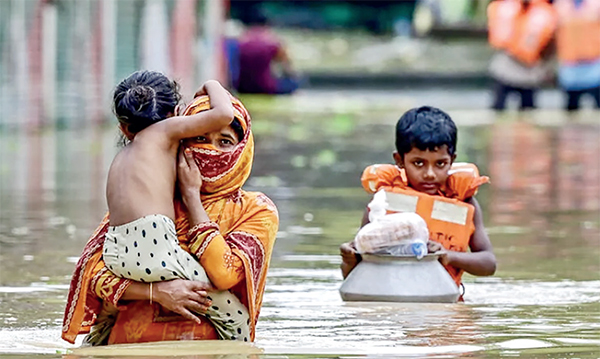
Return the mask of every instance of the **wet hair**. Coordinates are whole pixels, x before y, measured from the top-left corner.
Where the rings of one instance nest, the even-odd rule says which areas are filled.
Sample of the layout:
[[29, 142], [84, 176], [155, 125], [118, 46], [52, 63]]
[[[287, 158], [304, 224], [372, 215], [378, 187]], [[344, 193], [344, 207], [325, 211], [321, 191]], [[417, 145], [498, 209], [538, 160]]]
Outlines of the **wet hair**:
[[113, 110], [117, 118], [122, 125], [126, 126], [128, 131], [132, 133], [136, 133], [155, 123], [165, 119], [170, 115], [174, 114], [175, 108], [181, 99], [179, 92], [179, 87], [177, 83], [168, 79], [165, 75], [159, 72], [143, 70], [135, 72], [118, 84], [114, 92], [113, 99]]
[[401, 116], [396, 125], [396, 138], [395, 142], [397, 151], [402, 157], [409, 152], [415, 147], [423, 151], [429, 150], [432, 151], [444, 145], [447, 146], [448, 152], [451, 156], [455, 154], [457, 139], [457, 129], [455, 123], [447, 113], [435, 107], [423, 106], [424, 107], [414, 108], [406, 112]]

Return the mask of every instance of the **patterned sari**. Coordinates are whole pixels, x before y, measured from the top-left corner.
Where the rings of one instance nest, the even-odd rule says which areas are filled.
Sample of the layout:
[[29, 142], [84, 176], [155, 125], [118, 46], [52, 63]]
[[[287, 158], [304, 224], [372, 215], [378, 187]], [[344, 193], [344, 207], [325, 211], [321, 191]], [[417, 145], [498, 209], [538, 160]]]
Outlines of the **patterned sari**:
[[[232, 152], [222, 152], [207, 144], [195, 144], [190, 146], [201, 170], [203, 182], [201, 190], [202, 203], [211, 221], [190, 228], [187, 217], [187, 211], [181, 199], [176, 196], [174, 201], [177, 233], [181, 247], [196, 256], [206, 271], [213, 285], [220, 290], [230, 290], [248, 309], [250, 316], [251, 340], [253, 340], [266, 282], [266, 275], [278, 227], [277, 209], [271, 200], [262, 193], [245, 191], [240, 188], [249, 177], [252, 165], [254, 148], [250, 116], [240, 101], [232, 97], [235, 116], [240, 122], [244, 130], [244, 137]], [[73, 343], [77, 335], [92, 332], [90, 343], [96, 344], [136, 343], [153, 341], [218, 339], [217, 333], [211, 323], [201, 316], [202, 324], [197, 324], [148, 301], [137, 301], [125, 302], [119, 300], [132, 281], [115, 276], [105, 267], [101, 251], [109, 222], [107, 214], [86, 245], [73, 274], [63, 321], [62, 338]], [[204, 96], [195, 99], [185, 110], [186, 115], [210, 109], [208, 97]]]

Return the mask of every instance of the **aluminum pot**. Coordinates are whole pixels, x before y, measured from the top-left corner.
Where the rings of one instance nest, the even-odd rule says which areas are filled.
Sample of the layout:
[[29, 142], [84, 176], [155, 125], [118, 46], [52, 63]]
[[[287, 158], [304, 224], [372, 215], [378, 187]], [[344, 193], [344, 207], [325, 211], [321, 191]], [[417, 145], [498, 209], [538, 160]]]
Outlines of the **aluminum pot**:
[[339, 290], [343, 301], [409, 302], [456, 303], [459, 297], [459, 289], [451, 277], [438, 260], [439, 254], [432, 253], [419, 260], [415, 257], [409, 256], [404, 257], [385, 255], [362, 254], [362, 260], [352, 271], [344, 281]]

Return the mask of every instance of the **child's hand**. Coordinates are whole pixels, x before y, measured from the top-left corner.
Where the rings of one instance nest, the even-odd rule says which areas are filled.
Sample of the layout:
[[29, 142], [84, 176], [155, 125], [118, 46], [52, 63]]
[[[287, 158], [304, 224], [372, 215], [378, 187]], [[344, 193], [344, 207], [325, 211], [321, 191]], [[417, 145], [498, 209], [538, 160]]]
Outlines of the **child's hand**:
[[427, 243], [428, 254], [429, 253], [434, 253], [445, 250], [444, 249], [444, 248], [440, 243], [433, 241], [429, 240]]
[[234, 98], [233, 97], [229, 91], [221, 85], [218, 81], [214, 80], [208, 80], [195, 92], [194, 97], [194, 98], [206, 95], [208, 95], [208, 91], [206, 89], [206, 85], [209, 84], [215, 84], [222, 88], [228, 94], [230, 98]]
[[200, 189], [202, 185], [202, 180], [200, 171], [192, 155], [191, 150], [180, 147], [178, 157], [178, 164], [177, 168], [178, 174], [178, 180], [179, 188], [185, 203], [187, 199], [196, 197], [199, 198]]
[[196, 92], [195, 91], [194, 98], [199, 97], [204, 95], [208, 95], [208, 92], [206, 88], [207, 86], [216, 85], [222, 88], [224, 87], [217, 81], [215, 80], [207, 80]]
[[351, 271], [355, 268], [362, 258], [361, 257], [356, 250], [352, 242], [348, 242], [350, 243], [345, 243], [340, 246], [340, 254], [342, 258], [342, 263], [340, 267], [341, 268], [343, 277], [346, 278]]
[[427, 244], [428, 252], [429, 253], [433, 253], [441, 255], [438, 259], [442, 265], [447, 265], [449, 261], [448, 255], [448, 253], [445, 249], [440, 243], [433, 241], [429, 240]]
[[343, 261], [354, 266], [358, 263], [356, 256], [357, 252], [355, 248], [349, 243], [343, 243], [340, 247], [340, 254], [342, 257]]
[[195, 92], [194, 97], [195, 98], [205, 95], [208, 95], [203, 83], [203, 85]]

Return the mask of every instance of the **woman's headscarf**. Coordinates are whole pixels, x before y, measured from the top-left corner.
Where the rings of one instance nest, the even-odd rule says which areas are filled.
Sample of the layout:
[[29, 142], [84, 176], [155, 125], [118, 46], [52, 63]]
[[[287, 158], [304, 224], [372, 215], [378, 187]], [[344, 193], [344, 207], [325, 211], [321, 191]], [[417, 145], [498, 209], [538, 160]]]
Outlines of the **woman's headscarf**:
[[[235, 119], [240, 122], [244, 134], [232, 152], [226, 152], [220, 151], [211, 144], [195, 144], [186, 146], [191, 149], [196, 162], [199, 166], [203, 182], [201, 190], [203, 203], [208, 200], [224, 197], [240, 189], [250, 175], [252, 165], [254, 149], [250, 115], [240, 101], [231, 96]], [[210, 104], [208, 96], [202, 96], [194, 99], [184, 112], [184, 115], [192, 115], [210, 109]]]
[[[231, 97], [235, 119], [240, 122], [244, 135], [234, 149], [229, 152], [220, 151], [211, 144], [198, 143], [186, 144], [192, 151], [195, 160], [199, 166], [203, 181], [201, 192], [201, 200], [210, 220], [218, 224], [219, 231], [234, 254], [238, 256], [244, 264], [245, 280], [237, 286], [231, 289], [249, 309], [251, 319], [251, 331], [253, 337], [265, 286], [267, 270], [278, 226], [277, 209], [271, 200], [262, 193], [242, 191], [241, 187], [249, 177], [253, 161], [254, 145], [251, 129], [251, 119], [249, 113], [238, 99]], [[182, 201], [176, 200], [175, 204], [177, 233], [182, 247], [190, 245], [187, 233], [190, 227]], [[204, 96], [194, 99], [184, 112], [186, 116], [210, 109], [209, 97]]]

